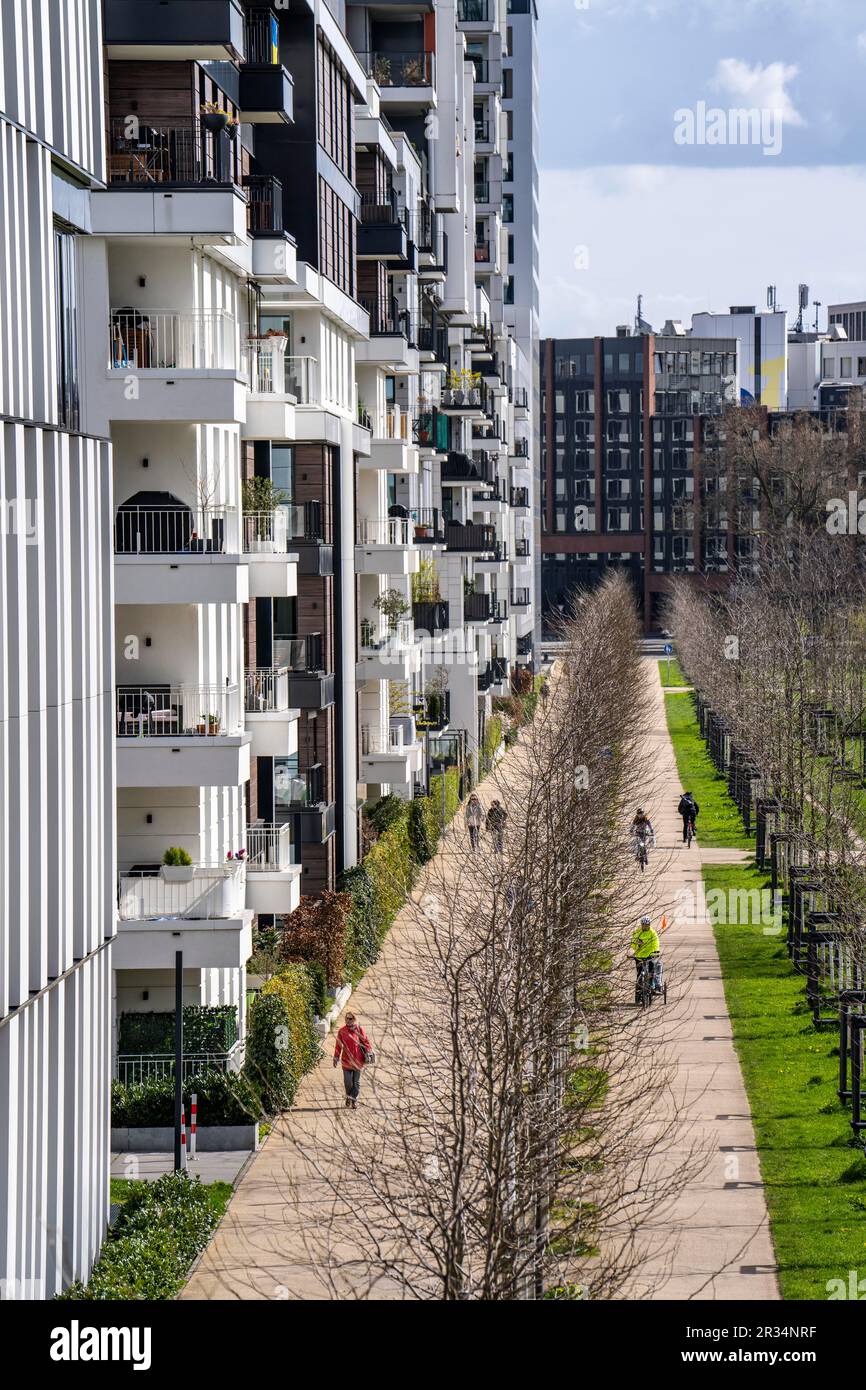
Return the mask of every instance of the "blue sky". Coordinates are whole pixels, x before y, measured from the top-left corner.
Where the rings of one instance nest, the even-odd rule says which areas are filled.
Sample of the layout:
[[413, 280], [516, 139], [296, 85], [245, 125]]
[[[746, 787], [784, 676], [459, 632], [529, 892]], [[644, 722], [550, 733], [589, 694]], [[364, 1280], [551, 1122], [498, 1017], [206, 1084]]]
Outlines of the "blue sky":
[[[781, 305], [795, 305], [798, 282], [805, 280], [822, 303], [866, 296], [866, 268], [863, 255], [866, 216], [866, 2], [860, 0], [540, 0], [541, 122], [541, 325], [543, 335], [612, 332], [616, 323], [632, 321], [637, 293], [644, 293], [647, 317], [657, 326], [670, 315], [688, 320], [696, 309], [765, 302], [767, 284], [776, 283]], [[726, 114], [733, 109], [756, 111], [755, 144], [745, 143]], [[700, 103], [717, 123], [713, 139], [727, 143], [687, 143], [701, 127]]]

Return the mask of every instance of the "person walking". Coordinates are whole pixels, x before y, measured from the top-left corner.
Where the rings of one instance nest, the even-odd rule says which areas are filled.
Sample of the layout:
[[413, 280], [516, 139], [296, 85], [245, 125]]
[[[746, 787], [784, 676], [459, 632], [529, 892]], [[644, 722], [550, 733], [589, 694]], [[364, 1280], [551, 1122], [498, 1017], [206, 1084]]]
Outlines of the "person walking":
[[494, 799], [486, 819], [486, 828], [492, 835], [494, 851], [501, 855], [504, 850], [504, 832], [508, 816], [507, 812], [498, 799]]
[[484, 822], [484, 814], [483, 807], [477, 794], [472, 792], [468, 800], [465, 812], [465, 822], [469, 832], [471, 847], [474, 853], [478, 848], [481, 828]]
[[336, 1035], [336, 1044], [333, 1063], [334, 1069], [341, 1061], [343, 1072], [343, 1078], [346, 1095], [345, 1108], [356, 1109], [360, 1090], [361, 1071], [373, 1059], [373, 1051], [367, 1037], [353, 1013], [347, 1013], [345, 1022]]

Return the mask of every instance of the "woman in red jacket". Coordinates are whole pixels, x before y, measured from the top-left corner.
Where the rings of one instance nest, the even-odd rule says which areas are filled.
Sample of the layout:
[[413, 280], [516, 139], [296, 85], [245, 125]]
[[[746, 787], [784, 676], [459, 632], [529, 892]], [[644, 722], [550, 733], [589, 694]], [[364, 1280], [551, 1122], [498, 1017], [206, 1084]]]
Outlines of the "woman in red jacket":
[[356, 1109], [360, 1089], [361, 1071], [372, 1055], [372, 1050], [368, 1039], [353, 1013], [347, 1013], [344, 1026], [340, 1028], [337, 1034], [333, 1064], [335, 1068], [342, 1061], [343, 1077], [346, 1094], [345, 1107]]

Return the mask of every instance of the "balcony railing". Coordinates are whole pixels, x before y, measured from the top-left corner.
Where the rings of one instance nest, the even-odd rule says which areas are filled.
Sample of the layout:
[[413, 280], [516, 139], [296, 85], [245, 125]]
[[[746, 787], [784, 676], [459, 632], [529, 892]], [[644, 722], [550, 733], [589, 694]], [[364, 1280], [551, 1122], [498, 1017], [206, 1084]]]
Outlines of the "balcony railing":
[[239, 141], [230, 139], [226, 130], [210, 133], [200, 120], [168, 125], [150, 123], [146, 117], [132, 116], [111, 119], [109, 127], [108, 177], [111, 184], [196, 185], [212, 182], [241, 184]]
[[435, 409], [423, 412], [413, 421], [413, 439], [419, 446], [441, 452], [448, 452], [450, 437], [450, 429], [448, 417]]
[[475, 386], [442, 388], [441, 397], [441, 406], [448, 408], [455, 408], [476, 409], [483, 406], [485, 402], [485, 394], [483, 386], [477, 385]]
[[489, 80], [489, 65], [488, 60], [476, 55], [467, 55], [467, 60], [472, 62], [475, 70], [475, 84], [486, 84]]
[[421, 601], [413, 603], [413, 621], [416, 638], [421, 631], [430, 634], [447, 631], [449, 626], [449, 604], [445, 601], [437, 600], [435, 601]]
[[414, 740], [406, 738], [407, 731], [403, 723], [395, 721], [386, 729], [373, 726], [361, 726], [361, 756], [392, 753], [398, 754], [407, 750]]
[[530, 504], [529, 490], [526, 486], [521, 487], [511, 487], [511, 506], [515, 508], [529, 508]]
[[494, 680], [494, 676], [492, 664], [488, 662], [485, 667], [478, 672], [477, 683], [479, 692], [485, 692], [489, 690]]
[[493, 596], [488, 593], [483, 592], [479, 593], [469, 593], [464, 596], [464, 616], [466, 621], [486, 622], [491, 620], [494, 615]]
[[422, 321], [417, 324], [415, 339], [418, 348], [422, 351], [432, 353], [435, 361], [447, 365], [449, 361], [447, 330], [444, 326]]
[[421, 732], [430, 734], [445, 729], [450, 721], [450, 691], [439, 692], [432, 692], [416, 700], [413, 705], [413, 711], [417, 729]]
[[474, 133], [476, 144], [486, 144], [490, 142], [490, 137], [491, 123], [482, 119], [475, 119], [474, 124]]
[[489, 18], [489, 0], [458, 0], [457, 16], [459, 23], [486, 23]]
[[487, 424], [479, 422], [475, 422], [472, 426], [472, 438], [473, 442], [481, 442], [488, 441], [494, 443], [498, 443], [502, 442], [501, 428], [498, 422], [495, 424]]
[[321, 541], [324, 537], [322, 503], [316, 499], [300, 503], [282, 504], [280, 509], [287, 517], [287, 542], [304, 540], [313, 541]]
[[245, 553], [274, 554], [283, 554], [287, 552], [289, 520], [288, 511], [280, 506], [269, 512], [246, 512], [243, 517], [243, 547]]
[[399, 207], [395, 193], [393, 191], [382, 199], [378, 194], [363, 193], [361, 197], [361, 221], [363, 225], [380, 226], [406, 225], [407, 220], [405, 210]]
[[446, 523], [445, 529], [446, 545], [449, 550], [480, 553], [493, 552], [496, 546], [496, 534], [494, 526], [483, 523], [472, 523], [466, 524]]
[[246, 870], [244, 861], [235, 860], [230, 865], [192, 865], [187, 876], [178, 881], [164, 878], [158, 866], [122, 872], [119, 877], [118, 912], [121, 921], [138, 921], [152, 919], [214, 920], [231, 917], [244, 910]]
[[246, 835], [247, 849], [246, 864], [249, 872], [281, 872], [290, 868], [293, 863], [291, 831], [289, 824], [264, 823], [247, 827]]
[[231, 370], [238, 366], [236, 321], [227, 311], [213, 309], [182, 312], [153, 308], [136, 308], [124, 307], [111, 310], [109, 322], [110, 364], [114, 369], [157, 370]]
[[491, 261], [491, 242], [488, 240], [474, 242], [474, 258], [475, 264], [483, 264]]
[[307, 405], [317, 401], [317, 375], [318, 359], [314, 356], [287, 356], [285, 360], [285, 371], [286, 391], [296, 399], [298, 405]]
[[248, 194], [248, 231], [250, 235], [263, 234], [277, 234], [283, 232], [283, 205], [282, 184], [280, 180], [272, 175], [256, 174], [248, 174], [243, 177], [243, 184]]
[[276, 786], [277, 804], [288, 809], [319, 805], [325, 802], [325, 779], [323, 766], [317, 763], [305, 771], [287, 771], [285, 785]]
[[356, 536], [358, 545], [375, 546], [406, 547], [414, 542], [414, 523], [409, 519], [397, 517], [388, 517], [384, 518], [358, 518]]
[[256, 668], [245, 672], [245, 710], [250, 713], [266, 713], [281, 712], [289, 709], [289, 696], [288, 669], [283, 666], [273, 668]]
[[[271, 65], [275, 63], [273, 21], [274, 17], [270, 8], [264, 8], [250, 11], [246, 17], [245, 33], [246, 37], [245, 50], [245, 60], [247, 64], [260, 65]], [[276, 62], [280, 61], [277, 53]]]
[[413, 625], [411, 620], [403, 619], [384, 629], [377, 620], [363, 618], [360, 624], [360, 648], [367, 652], [397, 651], [410, 645], [413, 640]]
[[410, 514], [415, 530], [414, 540], [417, 545], [426, 542], [444, 542], [444, 532], [441, 514], [437, 508], [416, 508], [411, 510]]
[[233, 508], [220, 507], [197, 509], [179, 503], [171, 507], [154, 507], [124, 504], [119, 507], [115, 517], [115, 554], [217, 554], [237, 552], [237, 514]]
[[430, 209], [424, 202], [418, 204], [417, 210], [409, 215], [408, 228], [410, 237], [416, 244], [420, 251], [432, 255], [436, 266], [442, 269], [447, 269], [447, 236], [445, 232], [443, 215]]
[[398, 53], [371, 51], [357, 54], [367, 72], [380, 88], [403, 88], [432, 86], [434, 82], [435, 56], [432, 52], [415, 51]]
[[516, 438], [510, 451], [512, 457], [521, 458], [530, 458], [530, 449], [529, 440], [525, 438]]
[[488, 181], [476, 181], [474, 187], [474, 199], [477, 204], [490, 204], [490, 185]]
[[513, 608], [523, 609], [529, 607], [530, 603], [530, 591], [527, 587], [522, 589], [513, 590], [511, 596], [511, 604]]
[[322, 633], [318, 632], [302, 636], [281, 636], [273, 638], [273, 653], [275, 664], [287, 667], [291, 673], [312, 673], [324, 670], [323, 661], [323, 640]]
[[516, 409], [528, 409], [528, 392], [526, 387], [514, 387], [512, 394], [513, 403]]
[[283, 335], [270, 335], [262, 336], [252, 335], [248, 338], [249, 370], [249, 390], [255, 394], [276, 395], [287, 395], [285, 376], [285, 353], [287, 338]]
[[189, 736], [214, 737], [235, 734], [241, 730], [240, 693], [237, 685], [165, 685], [155, 683], [148, 686], [119, 686], [116, 692], [116, 731], [119, 737], [168, 737]]
[[493, 465], [487, 457], [477, 459], [457, 451], [450, 451], [441, 465], [440, 475], [442, 483], [459, 482], [476, 482], [481, 483], [493, 480]]
[[374, 432], [375, 437], [379, 438], [409, 441], [411, 437], [411, 429], [410, 416], [404, 411], [397, 408], [389, 408], [380, 413]]
[[387, 299], [361, 295], [360, 302], [369, 315], [371, 336], [384, 336], [405, 335], [405, 325], [403, 317], [395, 298]]
[[515, 558], [527, 558], [531, 555], [530, 544], [530, 540], [527, 538], [520, 538], [515, 541]]
[[[173, 1054], [147, 1053], [143, 1054], [118, 1054], [116, 1058], [116, 1079], [124, 1085], [132, 1085], [153, 1079], [166, 1079], [174, 1076], [175, 1058]], [[246, 1044], [242, 1040], [237, 1042], [228, 1050], [199, 1053], [183, 1052], [182, 1073], [185, 1080], [200, 1076], [209, 1071], [227, 1072], [240, 1070], [243, 1064]]]
[[493, 670], [493, 683], [501, 683], [508, 679], [509, 673], [509, 665], [507, 657], [493, 656], [491, 663]]

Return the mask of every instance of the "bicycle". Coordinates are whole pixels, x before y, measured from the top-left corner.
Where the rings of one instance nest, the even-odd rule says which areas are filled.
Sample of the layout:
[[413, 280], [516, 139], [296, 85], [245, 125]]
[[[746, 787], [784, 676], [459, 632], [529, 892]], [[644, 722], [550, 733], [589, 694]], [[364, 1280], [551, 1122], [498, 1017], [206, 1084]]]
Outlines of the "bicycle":
[[694, 819], [692, 818], [688, 820], [686, 827], [686, 839], [687, 847], [690, 848], [695, 834], [695, 830]]
[[655, 996], [660, 996], [663, 1003], [667, 1004], [667, 982], [664, 978], [661, 958], [659, 954], [637, 960], [637, 966], [638, 970], [635, 991], [635, 1003], [644, 1009], [649, 1009]]
[[637, 857], [641, 872], [644, 872], [648, 864], [648, 836], [637, 836]]

